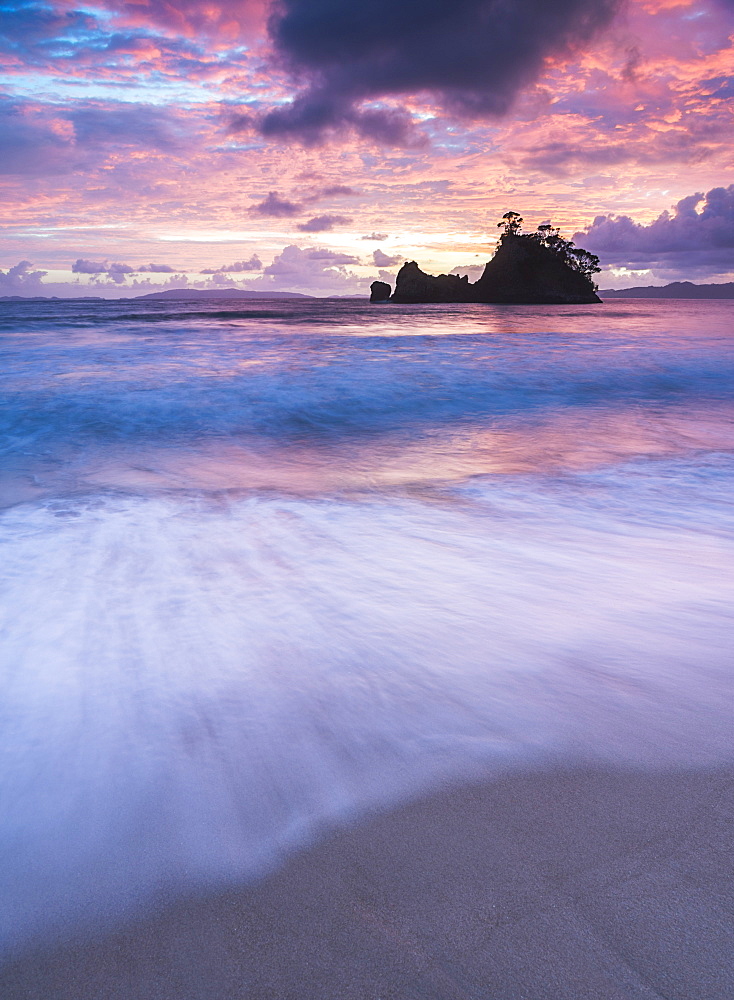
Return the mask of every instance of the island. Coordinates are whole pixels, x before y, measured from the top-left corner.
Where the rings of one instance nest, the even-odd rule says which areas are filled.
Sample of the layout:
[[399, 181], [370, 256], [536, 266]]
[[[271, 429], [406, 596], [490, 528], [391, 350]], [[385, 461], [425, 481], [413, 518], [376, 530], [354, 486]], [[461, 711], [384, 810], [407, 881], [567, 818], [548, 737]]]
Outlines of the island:
[[549, 223], [539, 226], [535, 233], [521, 233], [522, 218], [517, 212], [506, 212], [499, 226], [503, 230], [496, 252], [477, 281], [471, 284], [466, 275], [444, 274], [434, 276], [424, 273], [415, 261], [405, 262], [397, 275], [394, 293], [387, 282], [377, 281], [371, 284], [371, 301], [401, 303], [495, 303], [518, 304], [584, 304], [601, 302], [592, 275], [600, 270], [598, 257], [561, 237], [558, 229]]

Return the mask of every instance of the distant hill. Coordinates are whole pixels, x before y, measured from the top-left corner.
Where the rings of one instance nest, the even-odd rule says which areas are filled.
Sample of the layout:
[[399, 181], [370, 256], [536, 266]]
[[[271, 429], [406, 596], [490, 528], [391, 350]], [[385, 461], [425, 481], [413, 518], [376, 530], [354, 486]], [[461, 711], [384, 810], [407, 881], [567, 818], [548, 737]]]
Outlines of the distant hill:
[[209, 299], [213, 298], [242, 299], [270, 299], [313, 298], [313, 296], [292, 292], [278, 291], [233, 289], [232, 288], [207, 290], [178, 288], [132, 297], [139, 300], [162, 299]]
[[698, 299], [734, 299], [734, 282], [703, 284], [695, 284], [691, 282], [685, 281], [671, 283], [664, 286], [638, 286], [620, 290], [608, 289], [600, 290], [599, 294], [602, 299], [611, 298], [675, 298]]

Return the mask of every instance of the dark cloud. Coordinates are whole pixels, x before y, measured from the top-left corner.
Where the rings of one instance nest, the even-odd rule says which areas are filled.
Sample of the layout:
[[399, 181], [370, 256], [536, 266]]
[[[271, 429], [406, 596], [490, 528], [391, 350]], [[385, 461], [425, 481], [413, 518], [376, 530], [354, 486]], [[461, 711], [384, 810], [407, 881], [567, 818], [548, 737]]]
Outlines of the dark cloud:
[[351, 219], [345, 216], [324, 214], [326, 215], [317, 216], [298, 226], [299, 230], [305, 232], [324, 232], [332, 230], [337, 225], [350, 223]]
[[332, 131], [348, 128], [384, 144], [413, 144], [419, 141], [409, 115], [400, 109], [360, 108], [360, 103], [428, 91], [450, 111], [462, 117], [489, 117], [507, 114], [518, 92], [537, 77], [548, 57], [565, 54], [588, 43], [616, 15], [622, 0], [412, 0], [364, 0], [356, 5], [339, 0], [280, 0], [269, 22], [270, 35], [283, 67], [307, 85], [290, 106], [273, 110], [260, 124], [264, 135], [294, 135], [307, 142], [320, 142]]
[[621, 75], [624, 80], [629, 83], [633, 83], [637, 80], [639, 73], [639, 69], [642, 62], [642, 56], [639, 48], [636, 44], [627, 48], [625, 64], [622, 70]]
[[227, 133], [234, 134], [238, 134], [242, 132], [251, 132], [256, 128], [257, 122], [256, 118], [249, 114], [238, 114], [231, 119], [226, 126]]
[[168, 265], [164, 264], [149, 263], [138, 267], [135, 270], [140, 273], [174, 273], [175, 269]]
[[391, 256], [385, 253], [379, 248], [373, 251], [373, 261], [376, 266], [381, 267], [391, 267], [400, 263], [403, 258], [400, 256]]
[[261, 270], [263, 266], [262, 262], [256, 254], [253, 254], [249, 260], [236, 261], [229, 265], [223, 265], [218, 268], [210, 268], [201, 270], [200, 273], [213, 275], [218, 274], [248, 272]]
[[379, 233], [373, 232], [373, 233], [364, 235], [359, 239], [369, 241], [374, 241], [381, 242], [389, 238], [389, 234]]
[[252, 210], [256, 213], [264, 216], [277, 217], [291, 217], [299, 213], [302, 209], [302, 205], [279, 196], [277, 192], [271, 191], [263, 201], [255, 205]]
[[295, 99], [292, 104], [266, 114], [259, 122], [260, 130], [265, 137], [295, 136], [308, 145], [320, 144], [330, 134], [351, 129], [381, 145], [392, 145], [420, 148], [427, 144], [427, 137], [417, 130], [411, 116], [401, 109], [372, 109], [361, 111], [354, 107], [345, 96], [338, 97], [319, 92], [310, 92]]
[[629, 216], [598, 216], [588, 230], [574, 234], [575, 242], [598, 254], [604, 264], [623, 264], [640, 269], [657, 269], [660, 273], [680, 275], [696, 272], [724, 274], [734, 271], [734, 184], [715, 188], [706, 193], [696, 193], [679, 201], [673, 213], [665, 211], [648, 226], [635, 223]]

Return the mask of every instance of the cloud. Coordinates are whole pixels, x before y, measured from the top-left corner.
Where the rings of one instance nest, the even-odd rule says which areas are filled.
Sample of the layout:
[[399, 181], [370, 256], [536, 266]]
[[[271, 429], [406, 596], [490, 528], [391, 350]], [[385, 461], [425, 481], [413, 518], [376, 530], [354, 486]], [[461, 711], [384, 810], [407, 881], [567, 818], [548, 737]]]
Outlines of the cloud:
[[413, 119], [407, 112], [397, 108], [359, 110], [352, 105], [347, 98], [324, 93], [309, 93], [297, 98], [290, 104], [264, 115], [258, 122], [261, 133], [267, 138], [293, 137], [300, 140], [306, 145], [317, 145], [323, 143], [331, 134], [350, 130], [380, 145], [421, 148], [427, 145], [427, 137], [416, 129]]
[[118, 262], [96, 261], [85, 259], [77, 259], [71, 266], [72, 273], [85, 274], [96, 276], [106, 274], [116, 283], [121, 284], [126, 280], [127, 275], [138, 273], [173, 273], [175, 269], [167, 265], [151, 263], [138, 266], [134, 266]]
[[274, 110], [260, 122], [265, 136], [295, 136], [308, 143], [322, 142], [332, 132], [350, 128], [381, 143], [411, 145], [418, 141], [410, 114], [392, 107], [362, 108], [363, 103], [428, 92], [453, 114], [470, 119], [506, 115], [519, 91], [537, 78], [549, 58], [567, 54], [586, 45], [616, 15], [622, 0], [527, 0], [467, 0], [451, 3], [441, 0], [364, 0], [356, 5], [339, 0], [280, 0], [269, 22], [269, 33], [283, 67], [306, 85], [290, 105]]
[[89, 13], [60, 8], [55, 10], [52, 3], [36, 3], [25, 0], [4, 0], [0, 6], [3, 30], [0, 36], [0, 44], [7, 53], [15, 55], [22, 54], [31, 61], [37, 62], [46, 52], [61, 48], [58, 43], [59, 38], [67, 38], [67, 48], [71, 38], [86, 40], [94, 34], [97, 20]]
[[587, 230], [574, 234], [574, 241], [600, 256], [604, 264], [624, 263], [642, 265], [647, 268], [656, 267], [671, 273], [702, 271], [724, 274], [734, 270], [734, 184], [725, 187], [713, 188], [705, 194], [699, 192], [680, 200], [672, 213], [665, 211], [648, 226], [637, 224], [628, 216], [598, 216]]
[[135, 273], [136, 269], [129, 265], [117, 262], [111, 262], [103, 261], [99, 262], [85, 259], [77, 259], [71, 266], [72, 273], [95, 275], [107, 274], [111, 277], [113, 281], [120, 284], [124, 282], [127, 275]]
[[253, 131], [257, 123], [257, 119], [251, 114], [245, 114], [241, 113], [233, 116], [226, 126], [225, 131], [229, 134], [238, 134], [241, 132], [249, 132]]
[[95, 274], [108, 273], [109, 266], [108, 262], [97, 262], [85, 259], [77, 259], [71, 266], [72, 273], [89, 274]]
[[337, 251], [333, 251], [326, 248], [311, 248], [304, 251], [310, 260], [325, 261], [332, 265], [339, 264], [359, 264], [360, 260], [356, 256]]
[[302, 205], [279, 196], [277, 192], [271, 191], [263, 201], [255, 205], [252, 210], [256, 213], [264, 216], [277, 217], [291, 217], [299, 213], [302, 209]]
[[479, 264], [459, 265], [451, 269], [450, 274], [456, 274], [462, 276], [467, 275], [471, 282], [475, 282], [481, 276], [484, 271], [486, 264]]
[[374, 232], [370, 234], [363, 235], [360, 239], [366, 241], [374, 241], [381, 242], [389, 238], [389, 234], [379, 233]]
[[351, 220], [350, 218], [338, 215], [334, 215], [324, 214], [326, 215], [317, 216], [298, 226], [299, 230], [305, 232], [323, 232], [332, 230], [335, 225], [348, 224]]
[[373, 260], [375, 265], [379, 267], [391, 267], [396, 265], [401, 262], [403, 258], [400, 256], [391, 256], [385, 253], [379, 248], [373, 251]]
[[200, 37], [213, 38], [220, 42], [224, 38], [237, 42], [245, 39], [259, 29], [264, 15], [264, 0], [228, 0], [214, 4], [202, 4], [200, 0], [125, 0], [106, 0], [103, 5], [115, 13], [117, 18], [128, 23], [142, 25], [159, 24], [174, 33], [194, 38]]
[[134, 146], [172, 152], [180, 147], [180, 139], [173, 116], [166, 110], [138, 104], [130, 106], [107, 103], [106, 105], [87, 105], [69, 112], [68, 118], [73, 126], [77, 145], [85, 146], [108, 145], [121, 146]]
[[261, 270], [263, 266], [261, 261], [257, 254], [253, 254], [249, 260], [236, 261], [229, 265], [223, 265], [218, 268], [208, 268], [202, 270], [198, 273], [211, 275], [229, 273], [237, 273]]
[[560, 177], [570, 176], [582, 169], [595, 169], [620, 168], [625, 164], [650, 165], [678, 163], [695, 165], [716, 155], [726, 148], [731, 130], [729, 114], [691, 115], [685, 119], [685, 126], [661, 132], [649, 129], [642, 120], [636, 128], [630, 127], [617, 134], [600, 122], [598, 131], [587, 125], [582, 132], [536, 145], [519, 157], [519, 165], [525, 170], [535, 170]]
[[74, 5], [66, 0], [2, 0], [3, 30], [0, 43], [12, 54], [22, 53], [27, 60], [39, 64], [53, 61], [74, 63], [85, 57], [96, 56], [104, 63], [107, 57], [121, 49], [126, 53], [137, 43], [148, 53], [152, 47], [158, 56], [166, 42], [213, 40], [218, 49], [225, 43], [241, 44], [246, 36], [262, 29], [264, 0], [228, 0], [222, 3], [204, 5], [198, 0], [100, 0], [83, 10], [73, 9]]
[[353, 196], [359, 193], [352, 188], [344, 185], [332, 185], [321, 190], [321, 197], [342, 196]]
[[0, 290], [7, 294], [17, 293], [27, 295], [38, 294], [42, 293], [42, 278], [49, 272], [38, 270], [32, 270], [33, 265], [30, 261], [24, 260], [9, 268], [7, 272], [0, 271]]
[[233, 277], [227, 273], [221, 272], [215, 272], [207, 280], [205, 287], [241, 287]]
[[289, 245], [265, 268], [263, 278], [248, 287], [300, 291], [313, 294], [347, 294], [359, 292], [366, 282], [348, 269], [347, 265], [359, 263], [358, 258], [325, 248], [312, 247], [302, 248], [296, 245]]
[[187, 123], [172, 110], [155, 108], [142, 104], [121, 105], [117, 103], [77, 102], [58, 104], [9, 99], [0, 95], [0, 174], [20, 175], [24, 177], [54, 176], [72, 171], [88, 170], [130, 147], [159, 152], [174, 152], [179, 149]]
[[0, 98], [0, 174], [28, 176], [55, 175], [67, 171], [74, 166], [74, 136], [72, 127], [65, 128], [65, 121], [57, 117], [38, 115], [28, 103]]

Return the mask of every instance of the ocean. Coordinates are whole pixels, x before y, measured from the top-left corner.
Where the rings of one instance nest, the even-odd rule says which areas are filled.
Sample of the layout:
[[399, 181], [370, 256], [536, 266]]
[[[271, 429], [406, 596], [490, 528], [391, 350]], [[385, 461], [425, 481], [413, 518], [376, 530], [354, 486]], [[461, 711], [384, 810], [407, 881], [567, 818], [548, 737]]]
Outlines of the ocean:
[[0, 945], [5, 953], [86, 927], [103, 928], [191, 893], [250, 883], [329, 832], [447, 785], [528, 767], [609, 765], [656, 772], [731, 764], [734, 423], [733, 302], [618, 300], [592, 307], [378, 306], [355, 300], [212, 301], [7, 301], [0, 304], [2, 471], [0, 481], [1, 668], [0, 673]]

